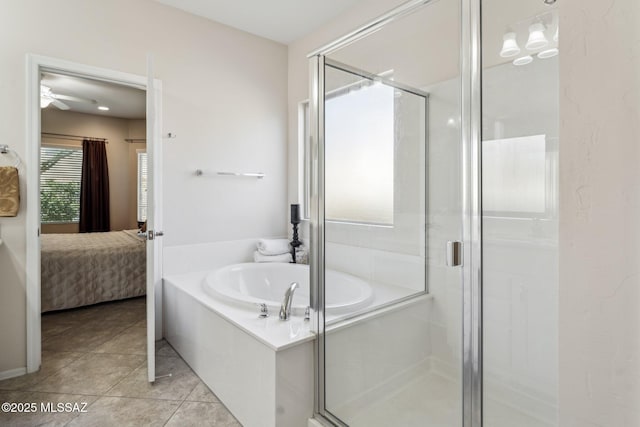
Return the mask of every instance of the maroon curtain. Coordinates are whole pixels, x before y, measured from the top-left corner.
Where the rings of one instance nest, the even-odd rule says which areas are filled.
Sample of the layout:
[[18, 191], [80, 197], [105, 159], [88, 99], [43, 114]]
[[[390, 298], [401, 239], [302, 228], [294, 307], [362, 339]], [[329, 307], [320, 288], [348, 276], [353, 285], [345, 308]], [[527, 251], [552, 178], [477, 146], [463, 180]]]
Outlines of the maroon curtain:
[[86, 232], [103, 232], [110, 231], [110, 210], [109, 177], [105, 141], [83, 140], [83, 156], [80, 201], [80, 211], [79, 230], [81, 233]]

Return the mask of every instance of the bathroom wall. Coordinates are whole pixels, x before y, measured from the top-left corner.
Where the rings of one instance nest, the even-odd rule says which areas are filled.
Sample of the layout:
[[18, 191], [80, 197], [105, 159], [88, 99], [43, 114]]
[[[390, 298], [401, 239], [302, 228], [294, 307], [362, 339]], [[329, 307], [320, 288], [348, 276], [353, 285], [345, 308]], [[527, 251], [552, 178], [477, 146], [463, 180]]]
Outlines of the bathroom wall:
[[633, 0], [608, 1], [586, 0], [559, 0], [561, 24], [560, 43], [561, 56], [560, 67], [561, 96], [560, 101], [560, 244], [559, 248], [560, 268], [559, 319], [560, 331], [560, 425], [564, 427], [598, 426], [615, 427], [640, 425], [640, 252], [640, 30], [640, 2]]
[[[178, 138], [164, 140], [164, 246], [170, 246], [284, 235], [286, 231], [286, 157], [287, 47], [148, 0], [112, 0], [104, 2], [87, 2], [79, 0], [25, 1], [18, 2], [3, 1], [0, 19], [0, 61], [2, 67], [0, 115], [3, 119], [3, 140], [24, 159], [26, 134], [25, 103], [26, 81], [25, 54], [34, 53], [140, 75], [146, 75], [146, 55], [153, 52], [155, 76], [163, 82], [163, 133], [173, 132]], [[0, 343], [0, 373], [26, 365], [25, 319], [25, 235], [26, 189], [24, 179], [26, 169], [38, 165], [25, 165], [21, 180], [22, 204], [18, 218], [0, 218], [0, 232], [4, 243], [0, 248]], [[193, 171], [197, 168], [206, 170], [259, 171], [267, 174], [263, 180], [206, 177], [196, 178]]]
[[[58, 110], [53, 107], [49, 107], [41, 110], [42, 132], [89, 136], [109, 139], [106, 147], [109, 172], [111, 230], [136, 229], [135, 206], [132, 215], [131, 200], [132, 182], [134, 195], [136, 190], [136, 169], [131, 169], [129, 154], [130, 149], [129, 144], [124, 139], [129, 138], [130, 120], [126, 119]], [[78, 232], [78, 223], [74, 224], [42, 224], [42, 233]], [[43, 144], [49, 144], [77, 147], [82, 147], [82, 142], [42, 137]]]

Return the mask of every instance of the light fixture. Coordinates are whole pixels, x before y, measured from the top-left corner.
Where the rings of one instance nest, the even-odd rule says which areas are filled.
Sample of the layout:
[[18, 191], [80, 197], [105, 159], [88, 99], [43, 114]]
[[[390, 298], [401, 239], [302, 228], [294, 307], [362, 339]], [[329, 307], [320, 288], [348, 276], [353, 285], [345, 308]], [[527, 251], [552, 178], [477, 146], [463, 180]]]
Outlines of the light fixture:
[[537, 57], [541, 59], [545, 59], [550, 58], [556, 56], [559, 52], [557, 48], [553, 48], [538, 52]]
[[533, 60], [532, 56], [528, 55], [516, 59], [513, 61], [513, 65], [518, 66], [526, 65], [532, 62]]
[[544, 34], [545, 28], [542, 23], [536, 22], [529, 26], [529, 37], [525, 47], [529, 50], [534, 50], [538, 49], [543, 48], [548, 45], [548, 41]]
[[518, 45], [516, 39], [516, 32], [506, 32], [503, 37], [503, 46], [500, 52], [500, 57], [506, 58], [514, 56], [520, 53], [521, 50]]
[[100, 110], [105, 111], [109, 111], [109, 107], [105, 106], [98, 106], [97, 108]]

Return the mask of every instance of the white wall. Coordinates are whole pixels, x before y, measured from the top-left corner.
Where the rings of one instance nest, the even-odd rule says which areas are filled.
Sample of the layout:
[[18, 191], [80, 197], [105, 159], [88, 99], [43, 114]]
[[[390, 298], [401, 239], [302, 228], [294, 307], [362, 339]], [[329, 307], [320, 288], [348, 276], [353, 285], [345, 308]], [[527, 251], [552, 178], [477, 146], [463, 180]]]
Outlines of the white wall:
[[560, 425], [564, 427], [601, 426], [611, 427], [640, 425], [640, 192], [640, 3], [636, 0], [603, 1], [593, 0], [561, 0], [560, 67], [561, 94], [560, 155], [560, 320]]
[[[285, 234], [286, 219], [286, 136], [287, 50], [285, 46], [146, 0], [114, 0], [99, 2], [75, 0], [21, 1], [0, 0], [0, 63], [2, 68], [0, 114], [3, 119], [3, 139], [25, 159], [26, 53], [34, 53], [140, 75], [146, 74], [146, 53], [154, 52], [156, 77], [163, 81], [163, 132], [177, 134], [177, 139], [164, 139], [164, 209], [165, 231], [164, 244], [168, 246]], [[25, 321], [25, 234], [26, 190], [22, 171], [22, 206], [17, 218], [0, 219], [0, 231], [4, 244], [0, 249], [0, 372], [26, 366]], [[265, 180], [195, 178], [192, 173], [197, 167], [206, 170], [259, 171], [267, 173]]]
[[[43, 132], [88, 136], [107, 139], [106, 149], [109, 172], [110, 198], [110, 216], [111, 230], [136, 229], [135, 207], [131, 208], [131, 184], [137, 182], [136, 168], [130, 169], [129, 154], [130, 144], [123, 139], [129, 138], [130, 120], [126, 119], [59, 110], [54, 107], [49, 107], [41, 111], [41, 128]], [[72, 224], [48, 225], [44, 223], [41, 227], [43, 233], [72, 232], [78, 232], [78, 223]], [[74, 147], [82, 147], [82, 141], [65, 140], [43, 137], [41, 143]], [[133, 184], [134, 192], [137, 185]]]

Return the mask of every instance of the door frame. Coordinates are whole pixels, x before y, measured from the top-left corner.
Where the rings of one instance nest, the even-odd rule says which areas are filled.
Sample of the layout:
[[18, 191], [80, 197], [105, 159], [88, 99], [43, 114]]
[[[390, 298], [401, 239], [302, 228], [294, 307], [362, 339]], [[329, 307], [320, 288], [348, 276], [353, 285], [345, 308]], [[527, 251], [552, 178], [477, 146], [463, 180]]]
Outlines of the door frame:
[[[462, 335], [460, 339], [462, 350], [461, 359], [462, 385], [461, 389], [462, 403], [462, 427], [481, 427], [483, 422], [482, 314], [482, 262], [481, 131], [482, 108], [481, 99], [481, 0], [458, 0], [460, 4], [461, 42], [460, 62], [461, 82], [461, 157], [463, 262], [462, 267]], [[343, 426], [342, 422], [325, 410], [324, 355], [325, 336], [324, 319], [324, 234], [324, 68], [326, 55], [367, 36], [377, 31], [386, 25], [427, 5], [435, 0], [410, 0], [351, 32], [309, 53], [310, 121], [310, 132], [312, 152], [310, 236], [311, 243], [310, 272], [311, 307], [313, 311], [313, 329], [316, 333], [314, 356], [314, 376], [315, 384], [314, 417], [320, 424], [328, 426]]]
[[[41, 366], [41, 294], [40, 217], [39, 169], [41, 134], [40, 80], [42, 71], [56, 72], [134, 87], [146, 91], [149, 98], [147, 77], [34, 54], [26, 54], [26, 61], [26, 184], [27, 193], [26, 200], [26, 327], [27, 373], [36, 372]], [[153, 80], [157, 96], [153, 97], [154, 104], [153, 115], [157, 128], [161, 129], [161, 80]], [[156, 152], [161, 152], [161, 138], [157, 137], [147, 141], [147, 145], [152, 144]], [[154, 190], [162, 194], [162, 180], [156, 180]], [[162, 294], [156, 293], [156, 308]], [[156, 314], [156, 328], [160, 325]]]

